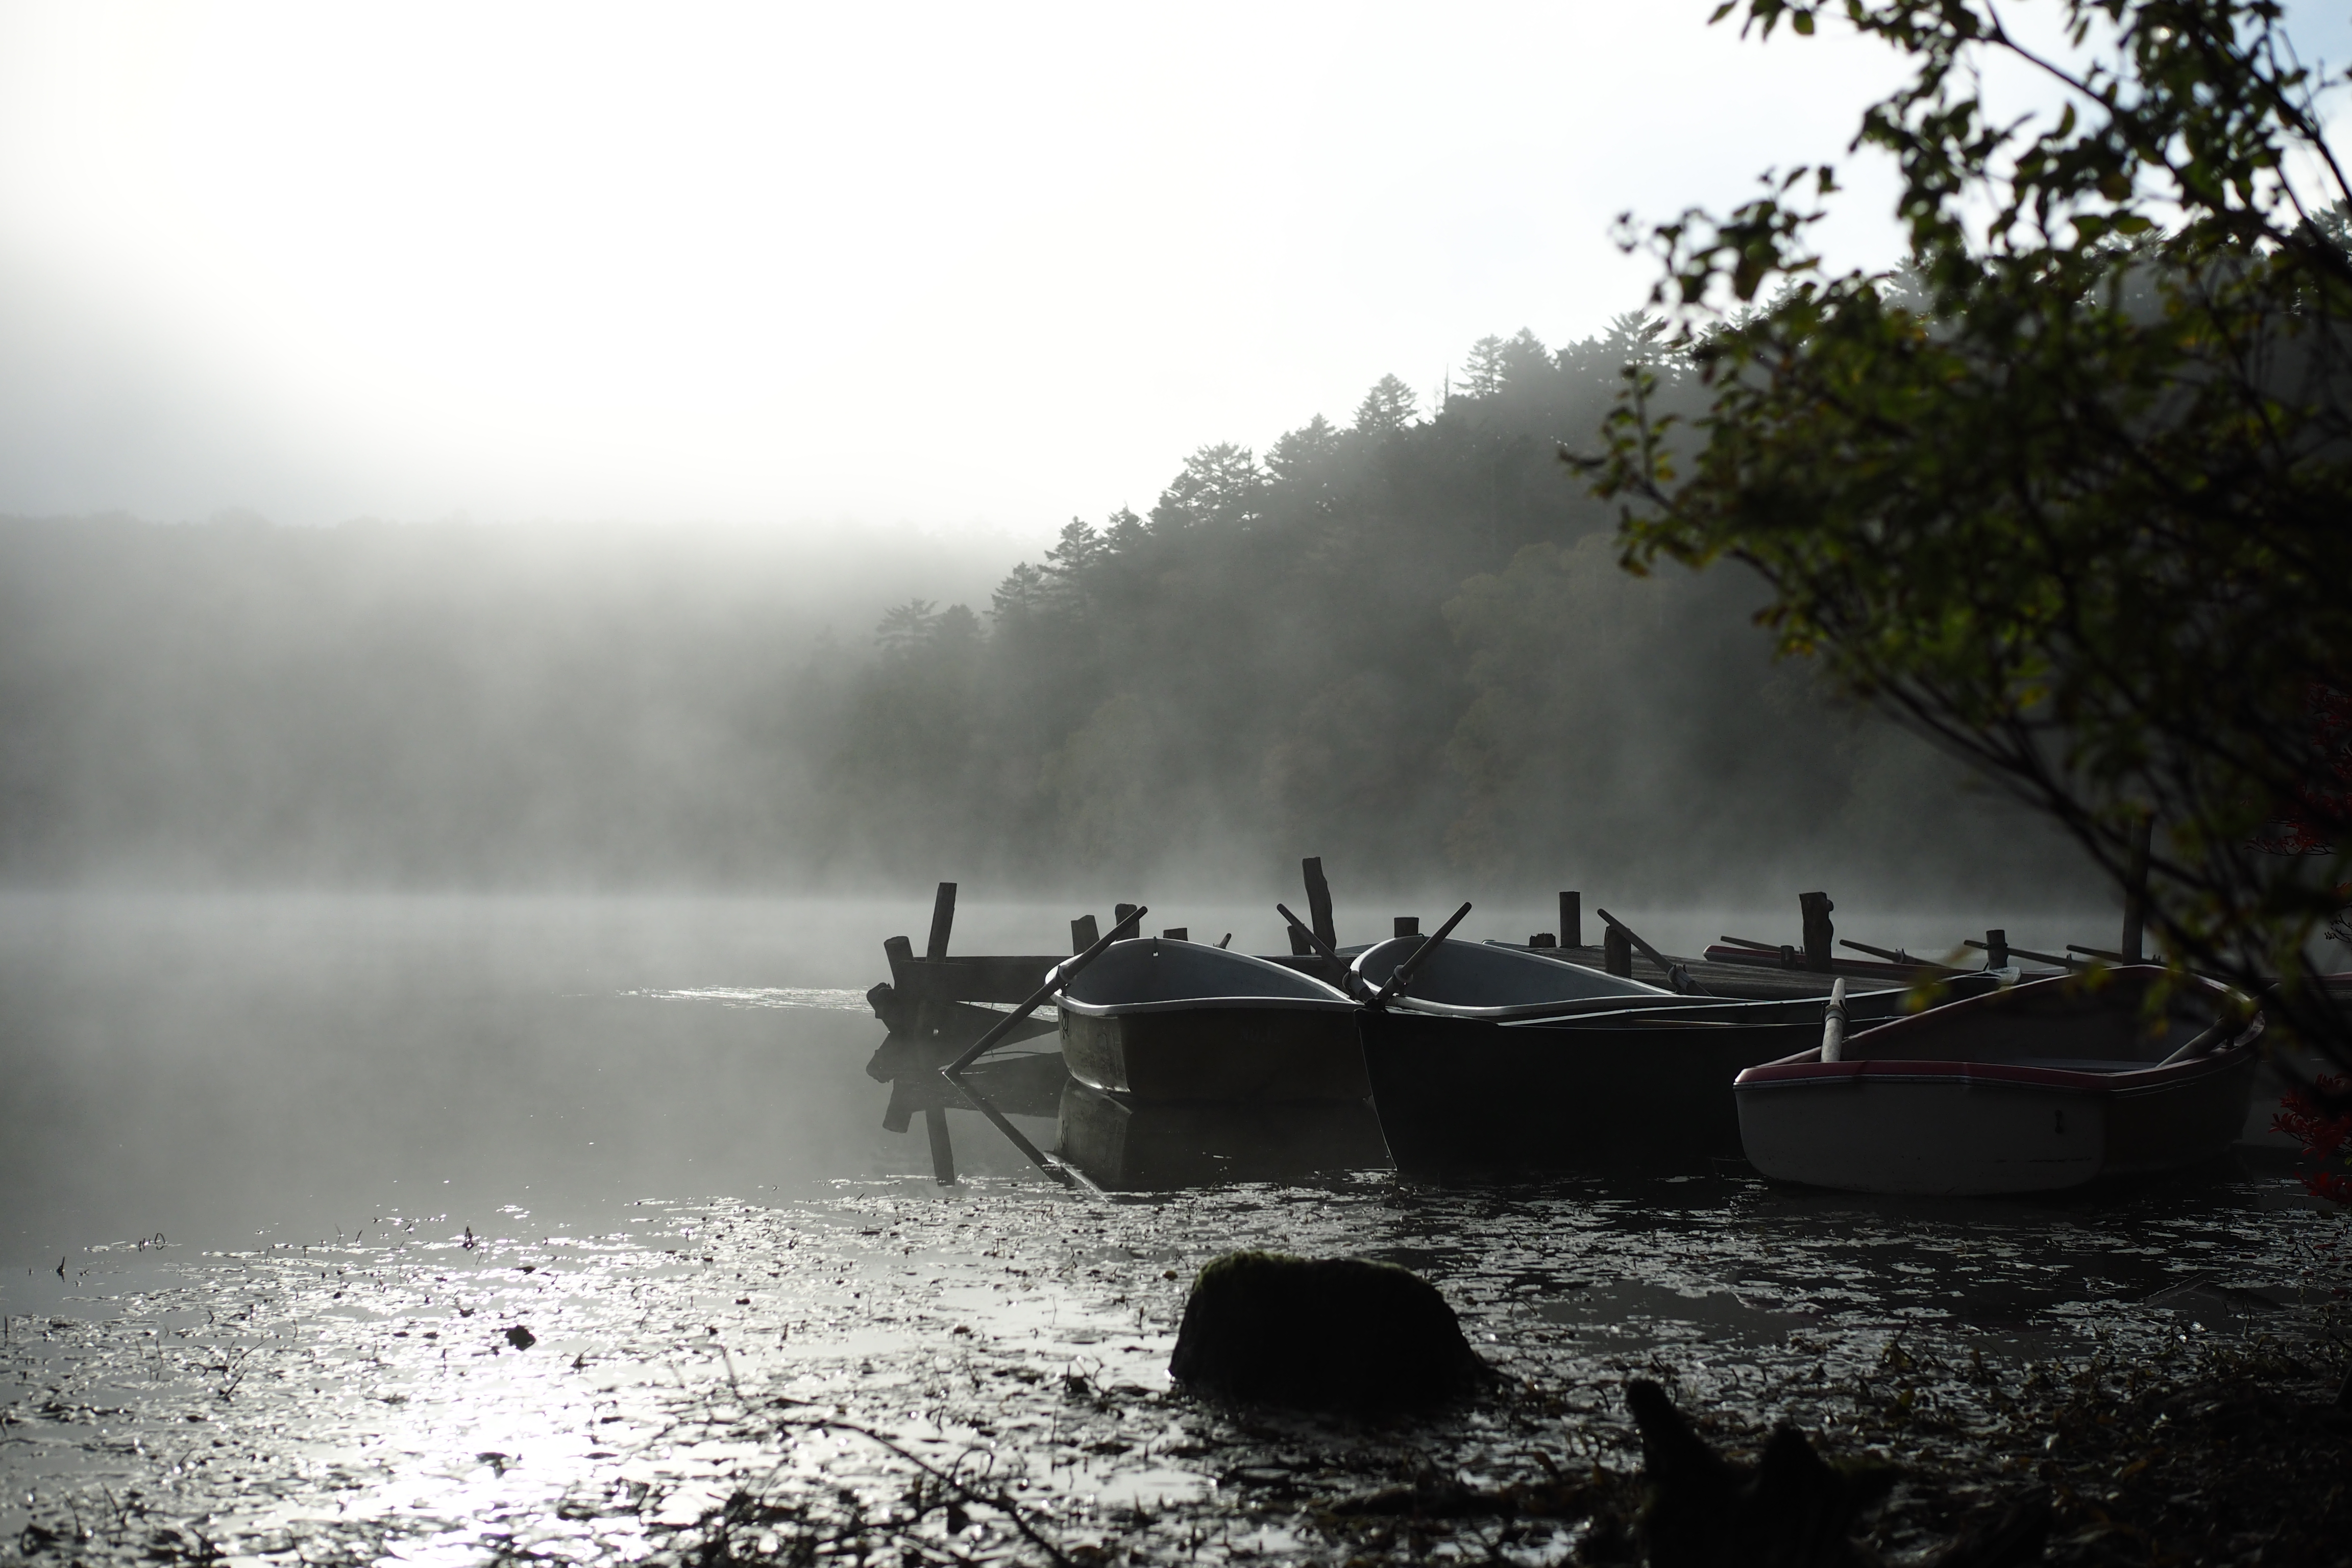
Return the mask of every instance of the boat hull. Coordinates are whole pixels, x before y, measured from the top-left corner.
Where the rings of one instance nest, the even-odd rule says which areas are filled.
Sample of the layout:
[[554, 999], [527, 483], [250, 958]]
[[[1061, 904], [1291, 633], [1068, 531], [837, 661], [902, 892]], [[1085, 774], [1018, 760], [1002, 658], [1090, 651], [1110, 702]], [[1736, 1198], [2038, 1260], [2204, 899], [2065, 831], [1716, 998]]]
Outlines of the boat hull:
[[1065, 1009], [1061, 1026], [1062, 1054], [1071, 1077], [1095, 1089], [1146, 1103], [1211, 1101], [1343, 1101], [1361, 1100], [1370, 1090], [1353, 1016], [1345, 1007], [1255, 1006], [1241, 1004], [1090, 1015]]
[[1740, 1131], [1748, 1160], [1769, 1178], [1838, 1190], [1916, 1195], [1996, 1195], [2061, 1190], [2107, 1177], [2177, 1169], [2216, 1157], [2236, 1142], [2247, 1116], [2257, 1061], [2252, 1049], [2242, 1048], [2164, 1069], [2105, 1076], [1985, 1064], [1915, 1061], [1812, 1064], [1751, 1074], [1737, 1089]]
[[1730, 1085], [1743, 1068], [1778, 1058], [1820, 1038], [1819, 1019], [1759, 1025], [1516, 1026], [1391, 1009], [1359, 1015], [1365, 1068], [1390, 1152], [1402, 1173], [1427, 1178], [1593, 1170], [1637, 1164], [1686, 1164], [1738, 1152], [1739, 1128]]

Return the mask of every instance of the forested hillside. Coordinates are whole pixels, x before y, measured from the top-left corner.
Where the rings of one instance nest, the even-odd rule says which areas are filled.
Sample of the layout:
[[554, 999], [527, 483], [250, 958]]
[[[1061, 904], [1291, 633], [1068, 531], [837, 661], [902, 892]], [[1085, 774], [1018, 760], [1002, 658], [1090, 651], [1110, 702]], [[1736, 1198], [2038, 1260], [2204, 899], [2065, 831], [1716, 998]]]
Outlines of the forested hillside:
[[1589, 445], [1624, 363], [1645, 351], [1634, 321], [1556, 353], [1527, 333], [1481, 341], [1434, 411], [1390, 376], [1340, 425], [1318, 416], [1258, 453], [1229, 444], [1197, 450], [1149, 509], [1070, 522], [1042, 558], [1015, 564], [983, 605], [963, 563], [911, 553], [821, 565], [802, 547], [692, 534], [357, 524], [328, 530], [74, 521], [0, 524], [0, 861], [10, 879], [769, 886], [953, 877], [1012, 885], [1203, 882], [1326, 855], [1360, 882], [1541, 888], [1583, 880], [1678, 897], [1817, 884], [2032, 892], [2073, 876], [2047, 837], [1884, 723], [1831, 710], [1798, 668], [1772, 664], [1737, 572], [1633, 579], [1617, 566], [1611, 519], [1559, 459], [1559, 444]]
[[[1626, 363], [1647, 353], [1639, 321], [1626, 318], [1606, 337], [1552, 353], [1527, 332], [1473, 345], [1467, 375], [1429, 418], [1393, 376], [1374, 386], [1344, 428], [1318, 416], [1257, 454], [1226, 444], [1194, 452], [1150, 511], [1070, 522], [1042, 561], [1017, 564], [981, 616], [961, 605], [901, 605], [878, 627], [877, 657], [838, 701], [829, 795], [840, 833], [911, 876], [926, 866], [1097, 867], [1142, 874], [1272, 863], [1309, 849], [1395, 879], [1545, 887], [1566, 876], [1691, 896], [1835, 876], [1887, 889], [2058, 888], [2074, 875], [2069, 853], [1924, 746], [1877, 720], [1825, 704], [1801, 668], [1775, 665], [1749, 616], [1758, 595], [1737, 571], [1635, 579], [1618, 567], [1612, 517], [1576, 483], [1559, 448], [1588, 446]], [[1659, 365], [1668, 399], [1681, 395], [1674, 365]]]

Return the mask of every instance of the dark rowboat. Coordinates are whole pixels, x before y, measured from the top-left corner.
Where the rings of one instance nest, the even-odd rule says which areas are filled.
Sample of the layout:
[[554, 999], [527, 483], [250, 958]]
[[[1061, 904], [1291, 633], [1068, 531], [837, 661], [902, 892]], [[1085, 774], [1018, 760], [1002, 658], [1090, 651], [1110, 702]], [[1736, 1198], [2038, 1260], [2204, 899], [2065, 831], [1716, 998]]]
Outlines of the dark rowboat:
[[[1364, 1009], [1358, 1020], [1373, 1100], [1392, 1156], [1402, 1172], [1425, 1177], [1600, 1169], [1637, 1163], [1687, 1164], [1739, 1153], [1739, 1121], [1731, 1085], [1741, 1070], [1820, 1044], [1825, 998], [1741, 1002], [1671, 998], [1634, 1007], [1581, 1005], [1562, 1014], [1505, 1021], [1398, 1008]], [[1910, 994], [1891, 989], [1849, 998], [1849, 1015], [1858, 1020], [1898, 1016]], [[1973, 975], [1952, 984], [1952, 992], [1986, 991], [1998, 982]]]
[[1117, 942], [1057, 994], [1063, 1056], [1071, 1076], [1094, 1089], [1142, 1102], [1277, 1100], [1339, 1101], [1360, 1100], [1368, 1091], [1353, 1016], [1358, 1009], [1344, 993], [1308, 975], [1254, 956], [1163, 937]]
[[[1450, 941], [1440, 945], [1387, 1005], [1393, 1007], [1446, 1016], [1498, 1020], [1557, 1013], [1578, 1004], [1606, 1009], [1646, 1003], [1673, 1005], [1682, 1000], [1673, 992], [1516, 946]], [[1353, 993], [1363, 997], [1375, 993], [1427, 939], [1418, 934], [1394, 938], [1370, 946], [1354, 956], [1349, 972]]]
[[1760, 1173], [1778, 1179], [1855, 1192], [1962, 1195], [2060, 1190], [2105, 1177], [2178, 1168], [2221, 1153], [2238, 1138], [2247, 1117], [2263, 1021], [2235, 992], [2198, 980], [2174, 993], [2155, 1020], [2144, 1009], [2152, 987], [2169, 982], [2161, 967], [2136, 966], [2107, 972], [2095, 985], [2080, 977], [2053, 977], [1871, 1028], [1846, 1038], [1836, 1059], [1824, 1061], [1822, 1042], [1739, 1074], [1736, 1094], [1746, 1155]]

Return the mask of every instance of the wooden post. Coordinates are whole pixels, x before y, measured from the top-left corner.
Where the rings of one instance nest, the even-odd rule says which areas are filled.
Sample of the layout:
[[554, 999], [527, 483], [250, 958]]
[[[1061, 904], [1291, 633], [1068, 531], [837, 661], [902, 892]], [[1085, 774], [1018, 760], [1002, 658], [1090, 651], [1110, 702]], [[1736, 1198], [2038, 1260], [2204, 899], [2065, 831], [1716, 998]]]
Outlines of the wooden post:
[[1094, 916], [1090, 912], [1070, 921], [1072, 953], [1083, 952], [1098, 941], [1097, 926]]
[[1290, 926], [1286, 928], [1289, 940], [1291, 954], [1295, 956], [1309, 956], [1314, 954], [1314, 948], [1307, 933], [1294, 926]]
[[2119, 951], [2122, 963], [2135, 964], [2144, 963], [2143, 940], [2153, 814], [2141, 813], [2134, 827], [2126, 883], [2123, 930]]
[[956, 1176], [947, 1121], [944, 1107], [933, 1106], [926, 1109], [924, 1114], [936, 1181], [940, 1185], [955, 1185]]
[[2000, 969], [2009, 967], [2010, 958], [2005, 929], [1993, 928], [1985, 932], [1986, 968]]
[[[1129, 903], [1117, 903], [1114, 911], [1114, 931], [1130, 923], [1137, 911], [1138, 906]], [[1139, 935], [1139, 928], [1135, 934]]]
[[1161, 933], [1164, 940], [1182, 942], [1189, 941], [1189, 927], [1181, 927], [1165, 928]]
[[1420, 934], [1420, 923], [1417, 916], [1409, 916], [1400, 915], [1393, 918], [1393, 936], [1402, 937]]
[[1800, 900], [1803, 924], [1805, 967], [1811, 972], [1827, 973], [1832, 971], [1835, 942], [1833, 924], [1829, 916], [1835, 906], [1824, 891], [1801, 893]]
[[1314, 933], [1328, 947], [1337, 949], [1338, 943], [1334, 923], [1331, 895], [1319, 858], [1307, 858], [1301, 862], [1309, 905], [1309, 921]]
[[943, 880], [937, 887], [932, 920], [925, 956], [930, 960], [947, 957], [950, 931], [953, 921], [957, 890], [957, 883]]
[[1551, 932], [1537, 932], [1530, 935], [1528, 944], [1530, 948], [1552, 950], [1557, 950], [1559, 945], [1556, 934]]
[[1632, 944], [1622, 928], [1612, 925], [1605, 928], [1603, 935], [1603, 966], [1606, 973], [1622, 978], [1630, 978], [1632, 974]]
[[1562, 947], [1581, 948], [1580, 892], [1564, 889], [1559, 895], [1559, 941]]

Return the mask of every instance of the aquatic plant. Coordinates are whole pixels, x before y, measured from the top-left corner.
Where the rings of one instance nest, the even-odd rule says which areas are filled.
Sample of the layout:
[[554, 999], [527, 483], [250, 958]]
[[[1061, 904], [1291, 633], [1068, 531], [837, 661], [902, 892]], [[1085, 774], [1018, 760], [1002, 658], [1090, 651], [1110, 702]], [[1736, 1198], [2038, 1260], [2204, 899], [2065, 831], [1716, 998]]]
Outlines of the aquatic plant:
[[2352, 1085], [2352, 1076], [2320, 1077], [2312, 1085], [2293, 1087], [2283, 1099], [2273, 1129], [2300, 1141], [2303, 1158], [2312, 1165], [2297, 1173], [2308, 1193], [2342, 1205], [2352, 1201], [2352, 1098], [2346, 1093]]

